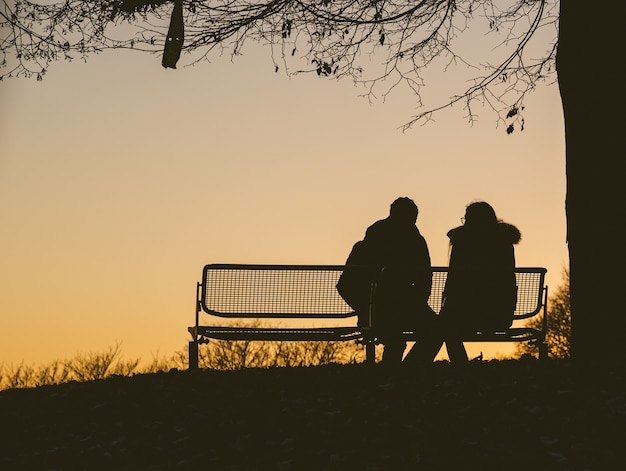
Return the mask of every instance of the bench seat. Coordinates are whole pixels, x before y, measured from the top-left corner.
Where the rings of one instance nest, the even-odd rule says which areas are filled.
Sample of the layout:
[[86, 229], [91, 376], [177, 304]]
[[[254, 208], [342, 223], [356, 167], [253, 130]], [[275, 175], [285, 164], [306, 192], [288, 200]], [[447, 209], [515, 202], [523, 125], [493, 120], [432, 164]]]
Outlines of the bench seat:
[[245, 327], [211, 326], [195, 326], [188, 329], [192, 336], [197, 336], [222, 340], [255, 340], [278, 341], [335, 341], [358, 340], [363, 338], [364, 334], [364, 330], [353, 327], [330, 327], [308, 328], [283, 328], [269, 327], [265, 328]]

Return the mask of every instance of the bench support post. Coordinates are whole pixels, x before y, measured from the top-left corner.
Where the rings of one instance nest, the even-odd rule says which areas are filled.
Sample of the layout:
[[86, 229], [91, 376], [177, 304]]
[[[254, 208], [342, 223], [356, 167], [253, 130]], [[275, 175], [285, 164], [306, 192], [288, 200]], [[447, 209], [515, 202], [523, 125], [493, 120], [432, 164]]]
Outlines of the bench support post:
[[365, 342], [366, 356], [366, 364], [370, 365], [374, 365], [375, 363], [375, 349], [376, 345], [374, 341], [373, 340], [369, 340]]
[[190, 341], [189, 344], [189, 369], [192, 370], [197, 370], [199, 365], [198, 358], [198, 342], [194, 341]]

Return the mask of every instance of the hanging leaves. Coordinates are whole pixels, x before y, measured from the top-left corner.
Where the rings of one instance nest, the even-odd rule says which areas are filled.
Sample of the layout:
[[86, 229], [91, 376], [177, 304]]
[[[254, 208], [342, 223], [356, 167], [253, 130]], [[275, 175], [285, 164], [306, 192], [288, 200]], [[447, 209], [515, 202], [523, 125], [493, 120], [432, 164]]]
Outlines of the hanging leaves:
[[[333, 74], [332, 65], [327, 62], [321, 60], [315, 59], [311, 62], [317, 65], [316, 71], [318, 76], [328, 76], [332, 74]], [[335, 74], [336, 72], [337, 68], [336, 70], [335, 68]]]
[[152, 11], [170, 0], [116, 0], [112, 2], [111, 17], [112, 20], [119, 16], [126, 18], [134, 18], [135, 13], [145, 13], [150, 10]]
[[287, 20], [283, 22], [283, 23], [281, 31], [282, 38], [285, 39], [291, 36], [292, 21], [291, 20]]
[[519, 106], [515, 105], [506, 113], [506, 119], [510, 119], [514, 118], [512, 123], [509, 124], [506, 130], [507, 134], [513, 133], [515, 129], [514, 123], [518, 123], [520, 128], [520, 132], [524, 130], [524, 120], [520, 112], [524, 110], [524, 106]]

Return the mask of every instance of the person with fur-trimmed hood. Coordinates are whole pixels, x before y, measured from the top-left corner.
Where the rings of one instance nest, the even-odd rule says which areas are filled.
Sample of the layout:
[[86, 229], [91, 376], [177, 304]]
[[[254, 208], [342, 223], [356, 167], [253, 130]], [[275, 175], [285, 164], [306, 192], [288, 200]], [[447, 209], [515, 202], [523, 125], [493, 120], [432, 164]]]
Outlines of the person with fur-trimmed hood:
[[514, 226], [498, 219], [492, 206], [483, 201], [470, 203], [466, 208], [463, 225], [452, 229], [447, 233], [451, 246], [449, 270], [443, 295], [444, 302], [440, 315], [445, 327], [446, 347], [451, 362], [467, 362], [468, 358], [462, 340], [464, 332], [494, 332], [506, 330], [511, 326], [517, 299], [514, 246], [521, 240], [521, 232]]

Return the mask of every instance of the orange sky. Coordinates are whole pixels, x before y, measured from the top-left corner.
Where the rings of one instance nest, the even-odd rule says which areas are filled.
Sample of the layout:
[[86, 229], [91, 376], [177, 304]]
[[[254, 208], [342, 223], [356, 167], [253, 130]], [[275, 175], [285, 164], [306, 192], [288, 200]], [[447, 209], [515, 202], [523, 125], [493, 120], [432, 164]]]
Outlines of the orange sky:
[[[78, 352], [101, 351], [121, 340], [123, 356], [149, 359], [155, 354], [169, 354], [187, 345], [187, 326], [193, 322], [195, 286], [204, 264], [217, 262], [341, 264], [369, 224], [387, 215], [390, 202], [398, 196], [413, 197], [420, 209], [418, 225], [429, 245], [434, 265], [447, 265], [447, 230], [459, 224], [466, 204], [478, 198], [492, 203], [499, 217], [518, 226], [524, 238], [516, 250], [518, 266], [547, 266], [549, 284], [555, 288], [567, 258], [564, 205], [565, 185], [563, 120], [557, 86], [539, 87], [525, 105], [526, 130], [508, 136], [489, 111], [481, 111], [476, 125], [468, 125], [460, 108], [435, 117], [437, 121], [402, 134], [398, 129], [415, 109], [411, 96], [400, 91], [386, 100], [369, 104], [352, 84], [303, 75], [291, 79], [275, 73], [268, 58], [251, 54], [234, 62], [222, 60], [170, 71], [160, 67], [160, 57], [116, 51], [79, 62], [53, 64], [43, 82], [16, 80], [0, 81], [0, 249], [2, 254], [0, 268], [0, 364], [39, 363], [71, 357]], [[512, 345], [470, 345], [469, 352], [510, 353]]]

